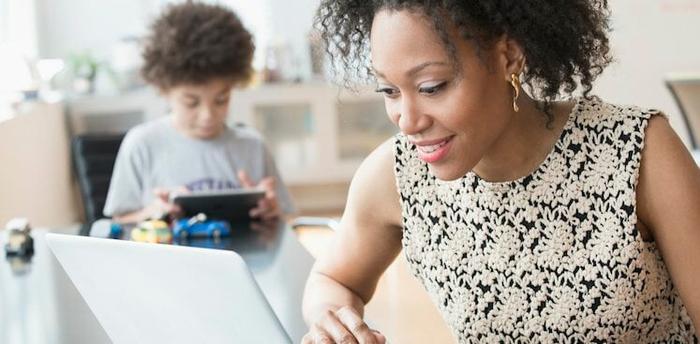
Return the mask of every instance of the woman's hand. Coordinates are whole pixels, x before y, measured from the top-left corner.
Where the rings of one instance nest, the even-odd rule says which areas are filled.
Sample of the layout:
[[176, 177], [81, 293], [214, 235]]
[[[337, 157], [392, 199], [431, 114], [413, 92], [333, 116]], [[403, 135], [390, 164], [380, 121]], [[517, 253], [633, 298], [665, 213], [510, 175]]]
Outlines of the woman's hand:
[[351, 343], [368, 344], [382, 344], [386, 343], [386, 338], [380, 333], [369, 328], [358, 313], [351, 306], [345, 306], [334, 311], [329, 309], [310, 325], [310, 330], [302, 339], [302, 344], [327, 344], [336, 343], [347, 344]]
[[276, 195], [276, 180], [272, 177], [267, 177], [263, 179], [256, 185], [244, 170], [240, 170], [238, 173], [238, 177], [241, 183], [244, 188], [257, 188], [265, 191], [265, 197], [259, 201], [257, 207], [251, 210], [249, 215], [253, 218], [265, 221], [276, 219], [281, 216], [281, 212]]

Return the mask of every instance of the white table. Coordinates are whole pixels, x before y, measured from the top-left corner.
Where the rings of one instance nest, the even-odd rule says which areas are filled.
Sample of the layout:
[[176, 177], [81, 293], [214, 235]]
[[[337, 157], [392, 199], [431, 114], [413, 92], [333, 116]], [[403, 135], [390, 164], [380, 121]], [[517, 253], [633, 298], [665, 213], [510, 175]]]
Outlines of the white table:
[[695, 150], [691, 152], [696, 162], [700, 165], [700, 150]]
[[[4, 258], [4, 250], [0, 245], [0, 343], [6, 344], [81, 343], [111, 343], [110, 339], [57, 261], [46, 245], [45, 235], [49, 230], [35, 229], [33, 233], [35, 253], [28, 262], [11, 261]], [[299, 343], [307, 330], [301, 314], [301, 304], [304, 286], [314, 260], [300, 243], [290, 228], [281, 222], [259, 229], [251, 230], [244, 226], [234, 226], [232, 235], [219, 241], [208, 239], [190, 239], [187, 245], [216, 249], [228, 249], [238, 252], [250, 267], [255, 278], [283, 326], [295, 343]], [[77, 228], [70, 230], [51, 230], [52, 232], [77, 233]], [[202, 338], [206, 341], [206, 333]]]

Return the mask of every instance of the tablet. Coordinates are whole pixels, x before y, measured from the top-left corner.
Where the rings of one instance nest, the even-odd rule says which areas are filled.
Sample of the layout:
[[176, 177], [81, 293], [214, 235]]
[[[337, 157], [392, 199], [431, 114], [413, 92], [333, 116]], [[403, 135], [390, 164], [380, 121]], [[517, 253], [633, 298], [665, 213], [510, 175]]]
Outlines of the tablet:
[[257, 206], [258, 201], [265, 197], [265, 191], [261, 189], [235, 189], [229, 190], [201, 192], [197, 192], [186, 194], [174, 194], [171, 198], [171, 202], [180, 206], [184, 212], [184, 216], [189, 217], [202, 213], [206, 214], [208, 218], [226, 220], [233, 223], [246, 221], [250, 221], [249, 211]]

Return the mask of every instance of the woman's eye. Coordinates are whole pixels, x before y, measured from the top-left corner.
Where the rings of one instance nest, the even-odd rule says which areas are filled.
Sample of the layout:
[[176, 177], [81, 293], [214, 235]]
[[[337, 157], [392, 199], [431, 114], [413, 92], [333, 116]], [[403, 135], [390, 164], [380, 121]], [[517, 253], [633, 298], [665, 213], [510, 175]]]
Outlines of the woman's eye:
[[446, 84], [446, 82], [442, 82], [442, 83], [435, 85], [423, 87], [419, 88], [419, 92], [428, 95], [433, 95], [439, 92]]
[[190, 103], [185, 103], [185, 106], [189, 108], [195, 108], [199, 105], [198, 102], [188, 102]]
[[389, 97], [393, 97], [397, 95], [398, 93], [399, 92], [395, 89], [391, 88], [379, 88], [375, 90], [378, 93], [382, 93], [386, 96]]
[[228, 98], [225, 98], [221, 99], [217, 99], [216, 102], [217, 105], [223, 105], [228, 103], [229, 99]]

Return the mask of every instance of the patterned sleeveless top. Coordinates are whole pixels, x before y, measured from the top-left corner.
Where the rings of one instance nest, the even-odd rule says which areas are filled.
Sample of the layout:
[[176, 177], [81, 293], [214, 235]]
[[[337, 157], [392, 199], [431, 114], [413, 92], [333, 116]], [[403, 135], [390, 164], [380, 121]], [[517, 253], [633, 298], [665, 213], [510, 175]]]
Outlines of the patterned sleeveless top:
[[610, 105], [596, 98], [581, 99], [577, 102], [554, 148], [535, 172], [514, 181], [498, 183], [485, 181], [472, 172], [454, 181], [440, 181], [430, 173], [426, 163], [418, 159], [415, 147], [401, 133], [394, 139], [395, 171], [402, 208], [404, 253], [414, 274], [422, 283], [461, 343], [644, 343], [651, 342], [698, 343], [693, 326], [654, 243], [644, 242], [636, 228], [635, 193], [646, 125], [656, 111]]

